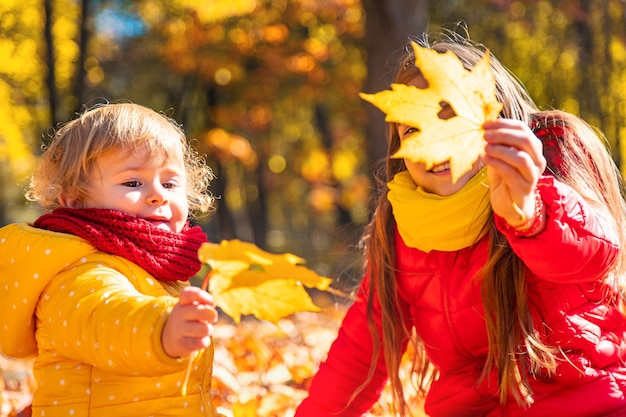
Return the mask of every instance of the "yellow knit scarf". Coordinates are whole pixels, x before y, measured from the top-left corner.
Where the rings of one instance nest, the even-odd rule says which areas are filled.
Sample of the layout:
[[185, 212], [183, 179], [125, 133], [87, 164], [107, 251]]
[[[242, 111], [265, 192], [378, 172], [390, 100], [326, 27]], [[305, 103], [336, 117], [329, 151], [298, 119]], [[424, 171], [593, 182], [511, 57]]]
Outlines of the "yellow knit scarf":
[[442, 196], [426, 192], [423, 188], [416, 186], [408, 171], [403, 171], [395, 175], [392, 181], [388, 183], [389, 190], [388, 195], [399, 232], [406, 245], [428, 253], [432, 250], [447, 251], [454, 251], [470, 246], [475, 243], [486, 233], [485, 226], [491, 212], [487, 179], [486, 168], [483, 168], [458, 192], [450, 196]]

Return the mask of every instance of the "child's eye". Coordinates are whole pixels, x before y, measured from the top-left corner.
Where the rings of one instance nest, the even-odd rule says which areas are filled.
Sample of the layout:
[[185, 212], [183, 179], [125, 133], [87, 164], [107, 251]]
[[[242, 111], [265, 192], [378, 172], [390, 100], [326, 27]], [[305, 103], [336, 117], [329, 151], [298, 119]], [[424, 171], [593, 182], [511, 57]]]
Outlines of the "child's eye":
[[122, 185], [133, 188], [136, 188], [142, 185], [140, 181], [134, 180], [130, 180], [132, 181], [127, 181], [123, 183], [122, 184]]
[[172, 189], [178, 186], [178, 184], [174, 182], [166, 182], [168, 183], [163, 183], [163, 187], [167, 189]]

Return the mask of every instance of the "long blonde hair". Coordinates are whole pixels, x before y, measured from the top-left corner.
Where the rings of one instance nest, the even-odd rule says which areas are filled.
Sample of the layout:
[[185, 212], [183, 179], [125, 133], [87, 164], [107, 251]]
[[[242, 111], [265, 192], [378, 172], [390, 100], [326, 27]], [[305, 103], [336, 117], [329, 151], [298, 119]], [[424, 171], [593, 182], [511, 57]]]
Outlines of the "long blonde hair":
[[121, 150], [132, 152], [138, 149], [146, 150], [149, 158], [155, 158], [162, 161], [181, 160], [185, 167], [187, 194], [190, 211], [195, 214], [208, 213], [212, 207], [213, 198], [208, 191], [208, 185], [213, 176], [211, 170], [188, 142], [181, 126], [172, 119], [147, 107], [131, 103], [113, 103], [95, 106], [85, 111], [76, 118], [60, 127], [54, 134], [50, 142], [44, 146], [44, 151], [26, 193], [29, 200], [38, 202], [44, 210], [50, 211], [60, 206], [59, 198], [61, 195], [70, 196], [80, 201], [88, 195], [88, 176], [100, 157]]
[[[495, 367], [498, 371], [501, 402], [505, 402], [509, 392], [522, 407], [532, 404], [532, 394], [528, 381], [529, 376], [539, 369], [550, 372], [555, 370], [557, 350], [542, 343], [530, 317], [527, 301], [525, 267], [490, 219], [484, 227], [489, 228], [490, 240], [489, 258], [480, 275], [482, 301], [485, 309], [489, 348], [483, 372], [483, 378]], [[396, 124], [390, 124], [387, 156], [385, 160], [385, 175], [379, 179], [377, 206], [363, 237], [366, 259], [366, 274], [369, 278], [369, 287], [367, 292], [368, 324], [374, 345], [374, 353], [368, 378], [359, 391], [372, 379], [376, 359], [382, 352], [388, 372], [396, 410], [404, 417], [407, 411], [402, 382], [398, 374], [404, 344], [407, 339], [416, 346], [413, 367], [419, 392], [425, 393], [437, 374], [431, 367], [422, 342], [403, 322], [400, 315], [395, 270], [394, 220], [387, 196], [387, 183], [399, 172], [406, 170], [403, 160], [389, 157], [398, 150], [400, 143]], [[620, 174], [606, 149], [604, 138], [577, 117], [560, 111], [539, 111], [521, 83], [491, 55], [491, 63], [496, 81], [496, 97], [504, 105], [500, 117], [520, 120], [530, 125], [558, 125], [564, 127], [565, 134], [559, 142], [560, 161], [558, 165], [547, 156], [549, 169], [556, 178], [568, 184], [613, 219], [624, 243], [626, 210]], [[484, 55], [486, 49], [454, 34], [429, 44], [426, 39], [416, 39], [418, 43], [441, 53], [451, 50], [457, 55], [467, 69], [471, 69]], [[396, 78], [396, 83], [407, 83], [419, 75], [419, 69], [415, 67], [412, 48], [407, 46], [406, 55], [400, 65]], [[372, 317], [375, 303], [379, 303], [381, 311], [381, 336]], [[616, 263], [614, 277], [622, 277], [626, 252], [622, 251], [621, 257]], [[624, 288], [624, 282], [615, 282], [619, 288]], [[527, 354], [522, 359], [520, 346]]]

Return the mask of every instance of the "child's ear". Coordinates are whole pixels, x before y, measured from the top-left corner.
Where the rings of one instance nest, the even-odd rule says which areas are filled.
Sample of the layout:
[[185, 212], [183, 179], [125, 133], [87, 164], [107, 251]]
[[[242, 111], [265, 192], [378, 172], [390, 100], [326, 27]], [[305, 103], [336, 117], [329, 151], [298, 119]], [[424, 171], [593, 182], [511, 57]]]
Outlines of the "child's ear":
[[63, 194], [60, 194], [58, 198], [59, 203], [61, 207], [68, 208], [81, 208], [82, 206], [82, 201], [78, 198]]

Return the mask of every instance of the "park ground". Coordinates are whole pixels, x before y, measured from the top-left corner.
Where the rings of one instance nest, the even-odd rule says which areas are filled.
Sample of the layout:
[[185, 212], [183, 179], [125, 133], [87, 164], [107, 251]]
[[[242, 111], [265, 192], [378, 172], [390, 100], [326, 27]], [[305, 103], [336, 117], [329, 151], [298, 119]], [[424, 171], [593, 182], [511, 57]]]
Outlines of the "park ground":
[[[295, 314], [274, 324], [246, 317], [239, 323], [235, 323], [227, 318], [223, 319], [216, 325], [214, 338], [215, 356], [212, 391], [216, 407], [227, 417], [292, 417], [296, 406], [306, 396], [307, 388], [321, 361], [325, 359], [328, 349], [335, 337], [346, 308], [330, 308], [321, 313], [304, 312]], [[31, 369], [32, 361], [13, 360], [0, 356], [0, 417], [30, 417], [29, 406], [34, 386]], [[389, 390], [385, 390], [381, 399], [370, 412], [369, 416], [392, 416]], [[421, 400], [417, 397], [412, 401], [415, 417], [426, 416], [421, 411]]]

